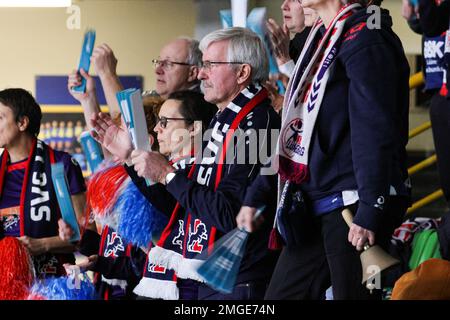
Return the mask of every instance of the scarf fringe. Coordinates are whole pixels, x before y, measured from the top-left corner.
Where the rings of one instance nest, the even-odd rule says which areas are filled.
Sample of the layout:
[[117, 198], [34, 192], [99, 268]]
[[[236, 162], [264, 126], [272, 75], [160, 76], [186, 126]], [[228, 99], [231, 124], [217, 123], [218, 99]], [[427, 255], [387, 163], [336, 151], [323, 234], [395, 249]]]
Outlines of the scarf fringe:
[[189, 259], [183, 258], [180, 265], [179, 266], [178, 270], [174, 269], [176, 273], [177, 276], [182, 279], [190, 279], [198, 281], [203, 283], [204, 282], [203, 278], [201, 278], [197, 271], [198, 269], [205, 261], [196, 259]]
[[204, 261], [195, 259], [185, 259], [182, 255], [170, 250], [168, 250], [158, 246], [154, 246], [150, 251], [148, 255], [148, 262], [154, 264], [170, 269], [174, 270], [178, 278], [195, 280], [200, 282], [204, 282], [200, 276], [198, 275], [197, 270]]
[[268, 248], [271, 250], [276, 251], [278, 251], [282, 249], [283, 243], [280, 235], [277, 229], [275, 228], [273, 228], [270, 233], [269, 240]]
[[182, 255], [173, 251], [163, 248], [159, 246], [155, 246], [149, 251], [148, 258], [148, 262], [152, 264], [158, 265], [166, 268], [175, 270], [181, 264], [181, 260], [183, 259]]
[[120, 286], [121, 288], [121, 289], [125, 290], [127, 286], [127, 282], [126, 280], [116, 279], [110, 279], [106, 278], [102, 275], [101, 281], [106, 283], [111, 286]]
[[179, 300], [179, 290], [176, 284], [176, 282], [167, 280], [160, 280], [152, 278], [142, 278], [139, 283], [134, 289], [133, 291], [136, 295], [154, 299], [173, 300]]
[[289, 180], [297, 184], [307, 181], [309, 178], [308, 170], [308, 166], [304, 164], [295, 162], [283, 156], [279, 156], [279, 174], [283, 180]]

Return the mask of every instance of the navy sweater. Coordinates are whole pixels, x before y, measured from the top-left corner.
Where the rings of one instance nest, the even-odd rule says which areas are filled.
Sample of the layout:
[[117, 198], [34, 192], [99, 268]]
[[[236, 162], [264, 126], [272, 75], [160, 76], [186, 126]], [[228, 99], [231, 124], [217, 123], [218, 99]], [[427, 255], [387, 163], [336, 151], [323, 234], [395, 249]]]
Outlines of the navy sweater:
[[[378, 205], [382, 196], [385, 201], [389, 200], [390, 186], [394, 187], [397, 194], [407, 196], [408, 192], [404, 183], [407, 178], [406, 157], [405, 147], [408, 141], [409, 79], [409, 67], [400, 41], [391, 29], [392, 21], [387, 11], [382, 10], [381, 29], [370, 30], [366, 25], [369, 16], [363, 8], [347, 20], [344, 32], [344, 39], [330, 76], [311, 141], [309, 160], [310, 179], [300, 185], [308, 199], [316, 200], [332, 194], [346, 190], [357, 190], [360, 199], [354, 223], [373, 231], [377, 231], [384, 208]], [[259, 206], [264, 198], [263, 191], [269, 192], [274, 188], [275, 178], [261, 176], [252, 187], [245, 202], [246, 205]]]

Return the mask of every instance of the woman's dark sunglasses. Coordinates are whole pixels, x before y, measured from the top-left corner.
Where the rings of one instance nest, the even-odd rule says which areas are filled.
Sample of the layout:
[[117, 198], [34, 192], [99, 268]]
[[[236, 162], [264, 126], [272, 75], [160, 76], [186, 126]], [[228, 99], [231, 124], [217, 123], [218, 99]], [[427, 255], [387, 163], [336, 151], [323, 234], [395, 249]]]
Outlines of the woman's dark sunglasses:
[[181, 120], [189, 122], [193, 121], [191, 120], [193, 119], [183, 118], [179, 118], [163, 117], [165, 116], [159, 117], [158, 115], [157, 119], [157, 123], [156, 124], [160, 123], [160, 125], [164, 130], [167, 126], [168, 121], [172, 121], [173, 120], [178, 121], [176, 120]]

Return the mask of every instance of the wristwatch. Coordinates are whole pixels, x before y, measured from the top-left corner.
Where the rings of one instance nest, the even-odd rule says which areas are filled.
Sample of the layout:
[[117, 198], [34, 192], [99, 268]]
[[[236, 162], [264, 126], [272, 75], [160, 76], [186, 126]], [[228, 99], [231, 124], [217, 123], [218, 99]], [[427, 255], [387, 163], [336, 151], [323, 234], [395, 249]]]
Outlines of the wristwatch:
[[170, 172], [166, 175], [165, 180], [166, 185], [170, 183], [170, 181], [174, 178], [176, 173], [174, 172]]

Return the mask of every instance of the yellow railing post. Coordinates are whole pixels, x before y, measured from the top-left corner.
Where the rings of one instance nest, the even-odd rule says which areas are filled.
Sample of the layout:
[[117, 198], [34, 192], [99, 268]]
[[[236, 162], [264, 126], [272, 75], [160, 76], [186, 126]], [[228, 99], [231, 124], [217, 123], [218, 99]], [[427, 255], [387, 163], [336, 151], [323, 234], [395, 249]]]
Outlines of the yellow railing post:
[[413, 129], [409, 131], [409, 139], [410, 139], [431, 128], [431, 121], [428, 121], [424, 123]]
[[423, 84], [424, 82], [424, 77], [423, 72], [419, 72], [415, 74], [411, 76], [410, 75], [409, 84], [410, 90], [411, 90]]
[[438, 156], [434, 155], [426, 159], [408, 168], [408, 174], [411, 175], [433, 164], [437, 161], [437, 157]]
[[420, 208], [438, 199], [443, 196], [443, 192], [442, 189], [440, 189], [432, 193], [427, 196], [416, 202], [407, 210], [407, 214], [410, 214]]

